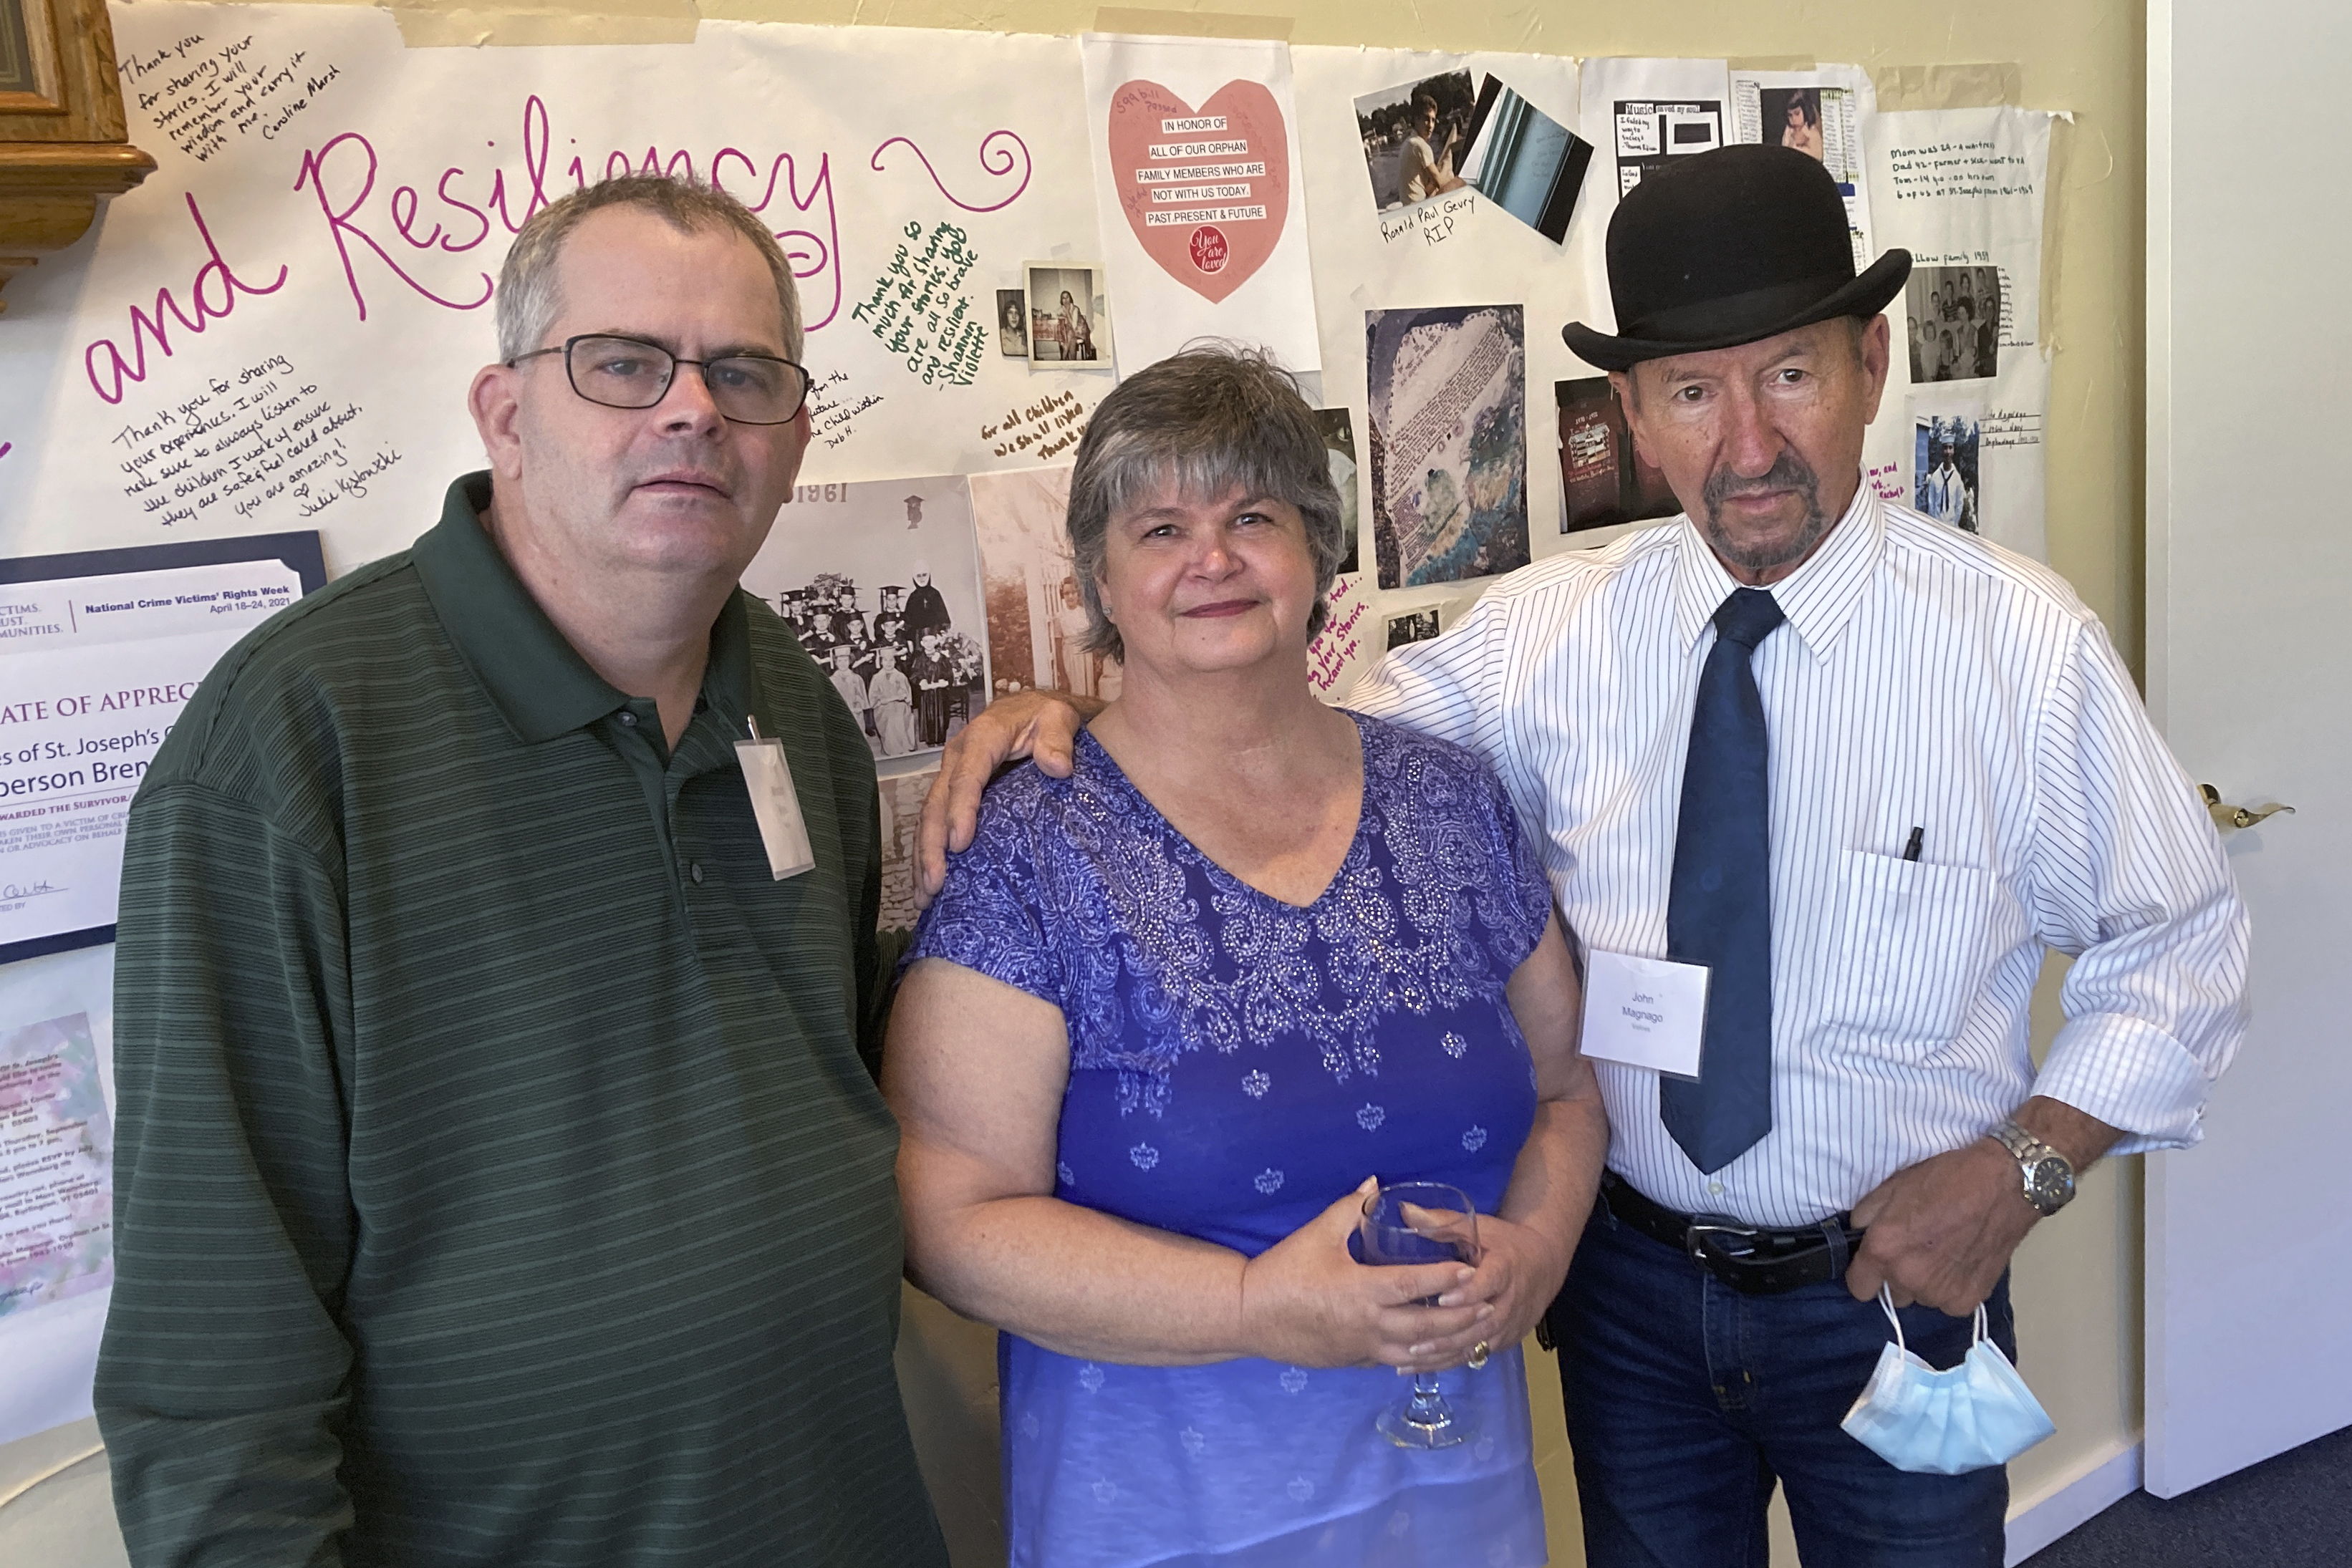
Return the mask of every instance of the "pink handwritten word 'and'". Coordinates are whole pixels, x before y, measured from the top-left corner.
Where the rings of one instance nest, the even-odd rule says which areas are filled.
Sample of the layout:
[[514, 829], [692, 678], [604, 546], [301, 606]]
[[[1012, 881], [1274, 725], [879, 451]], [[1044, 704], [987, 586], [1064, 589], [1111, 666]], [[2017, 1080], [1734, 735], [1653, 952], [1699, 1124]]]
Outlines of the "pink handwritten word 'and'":
[[127, 351], [111, 339], [100, 339], [89, 345], [84, 355], [87, 378], [99, 397], [110, 404], [121, 402], [129, 382], [143, 382], [149, 374], [148, 348], [151, 342], [167, 359], [176, 351], [171, 328], [175, 321], [184, 334], [203, 334], [211, 323], [231, 317], [240, 296], [266, 297], [283, 288], [289, 272], [282, 264], [268, 283], [247, 282], [226, 258], [192, 192], [183, 199], [205, 255], [185, 291], [194, 311], [184, 306], [169, 287], [157, 290], [152, 313], [134, 304], [130, 310], [131, 323]]

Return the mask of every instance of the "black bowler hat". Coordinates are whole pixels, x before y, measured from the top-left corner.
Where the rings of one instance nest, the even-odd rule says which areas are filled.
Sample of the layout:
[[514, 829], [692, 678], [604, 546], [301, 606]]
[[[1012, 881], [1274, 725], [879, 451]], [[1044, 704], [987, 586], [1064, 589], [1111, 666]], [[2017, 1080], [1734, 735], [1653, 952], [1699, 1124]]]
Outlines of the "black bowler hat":
[[1792, 148], [1739, 144], [1674, 160], [1669, 169], [1648, 176], [1621, 201], [1610, 223], [1606, 245], [1607, 271], [1620, 335], [1606, 336], [1578, 321], [1562, 329], [1563, 340], [1580, 358], [1603, 370], [1623, 371], [1643, 361], [1749, 343], [1840, 316], [1874, 316], [1903, 288], [1913, 262], [1908, 251], [1891, 249], [1857, 277], [1844, 205], [1836, 183], [1822, 162]]

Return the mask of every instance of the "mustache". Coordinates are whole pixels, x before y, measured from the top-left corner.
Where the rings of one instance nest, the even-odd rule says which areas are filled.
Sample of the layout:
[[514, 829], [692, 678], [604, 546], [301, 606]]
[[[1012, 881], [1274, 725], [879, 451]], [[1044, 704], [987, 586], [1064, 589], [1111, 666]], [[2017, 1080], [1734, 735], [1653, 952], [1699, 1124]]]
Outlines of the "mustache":
[[1711, 521], [1725, 501], [1737, 496], [1793, 490], [1804, 496], [1810, 509], [1818, 509], [1818, 479], [1811, 467], [1791, 448], [1784, 447], [1768, 472], [1760, 476], [1739, 476], [1727, 465], [1713, 470], [1705, 484], [1703, 498]]

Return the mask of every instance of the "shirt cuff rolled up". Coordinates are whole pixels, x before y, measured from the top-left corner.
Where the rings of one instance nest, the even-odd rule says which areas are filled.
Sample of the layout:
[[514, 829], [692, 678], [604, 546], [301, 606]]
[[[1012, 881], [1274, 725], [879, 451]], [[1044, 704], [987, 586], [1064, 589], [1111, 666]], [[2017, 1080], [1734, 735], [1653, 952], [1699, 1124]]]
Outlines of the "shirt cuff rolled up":
[[2124, 1155], [2194, 1145], [2201, 1137], [2201, 1113], [2215, 1078], [2199, 1059], [2170, 1033], [2143, 1019], [2118, 1014], [2091, 1014], [2069, 1020], [2056, 1038], [2033, 1087], [2033, 1094], [2055, 1100], [2124, 1131], [2110, 1154]]

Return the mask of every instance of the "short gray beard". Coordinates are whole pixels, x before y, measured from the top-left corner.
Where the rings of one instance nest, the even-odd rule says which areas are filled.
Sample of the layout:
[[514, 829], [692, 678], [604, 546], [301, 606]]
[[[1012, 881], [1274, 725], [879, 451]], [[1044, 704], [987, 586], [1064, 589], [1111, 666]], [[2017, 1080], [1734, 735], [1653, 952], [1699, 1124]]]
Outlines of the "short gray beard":
[[[1754, 576], [1805, 559], [1828, 531], [1831, 522], [1820, 505], [1817, 476], [1793, 449], [1784, 447], [1767, 475], [1750, 479], [1735, 476], [1727, 465], [1710, 474], [1703, 492], [1704, 531], [1712, 549], [1723, 561]], [[1786, 547], [1759, 549], [1738, 546], [1720, 524], [1717, 512], [1725, 500], [1738, 493], [1793, 489], [1802, 493], [1807, 507], [1804, 526]]]

